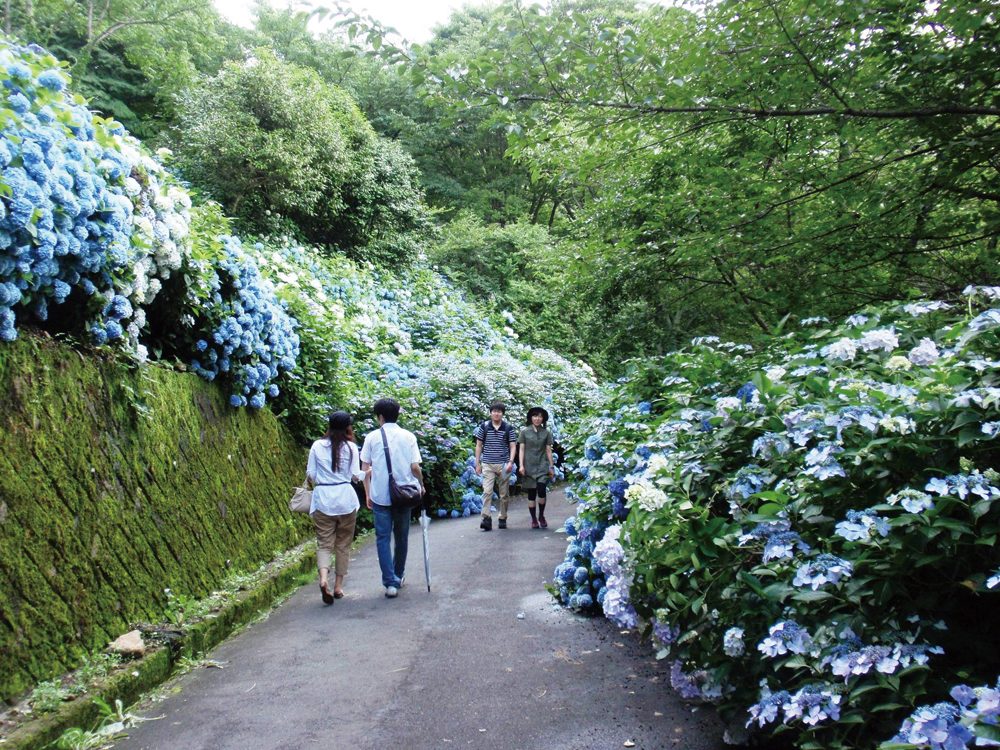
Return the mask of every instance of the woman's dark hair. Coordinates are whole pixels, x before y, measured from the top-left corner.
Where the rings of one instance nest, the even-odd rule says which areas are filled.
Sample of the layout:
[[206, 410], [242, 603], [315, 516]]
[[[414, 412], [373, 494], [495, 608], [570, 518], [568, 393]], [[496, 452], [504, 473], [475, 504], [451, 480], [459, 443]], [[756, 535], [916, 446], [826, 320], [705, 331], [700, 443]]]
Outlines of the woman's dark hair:
[[525, 425], [530, 426], [532, 425], [532, 417], [539, 414], [542, 418], [542, 425], [546, 427], [549, 416], [547, 410], [541, 407], [533, 407], [527, 412]]
[[331, 441], [331, 449], [332, 469], [335, 473], [338, 469], [339, 458], [341, 446], [351, 441], [347, 434], [353, 422], [352, 417], [347, 412], [341, 411], [337, 411], [330, 414], [329, 418], [328, 429], [325, 437]]
[[391, 398], [384, 398], [376, 401], [372, 410], [376, 416], [382, 416], [386, 423], [396, 423], [400, 412], [400, 404]]

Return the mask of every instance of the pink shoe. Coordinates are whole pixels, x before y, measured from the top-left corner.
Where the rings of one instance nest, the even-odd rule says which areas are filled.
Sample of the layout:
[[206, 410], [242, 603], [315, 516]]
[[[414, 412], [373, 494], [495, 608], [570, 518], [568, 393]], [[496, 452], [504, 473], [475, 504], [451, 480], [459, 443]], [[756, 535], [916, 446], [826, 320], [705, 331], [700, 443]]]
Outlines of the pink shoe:
[[540, 524], [539, 524], [538, 520], [537, 520], [533, 518], [531, 521], [531, 527], [532, 529], [536, 529], [540, 528]]
[[539, 526], [542, 528], [547, 528], [548, 526], [546, 519], [543, 517], [539, 517], [538, 522]]

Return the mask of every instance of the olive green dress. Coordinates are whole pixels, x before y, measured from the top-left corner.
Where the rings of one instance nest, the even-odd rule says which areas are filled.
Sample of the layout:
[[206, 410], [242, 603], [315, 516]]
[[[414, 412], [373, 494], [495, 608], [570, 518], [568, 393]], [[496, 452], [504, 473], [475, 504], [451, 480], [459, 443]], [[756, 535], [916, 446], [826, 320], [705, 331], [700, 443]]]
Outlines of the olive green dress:
[[531, 489], [536, 487], [537, 483], [546, 481], [549, 476], [549, 462], [545, 447], [553, 445], [552, 433], [545, 427], [541, 427], [536, 431], [534, 426], [528, 426], [521, 429], [518, 439], [518, 445], [524, 444], [524, 461], [525, 475], [519, 479], [524, 489]]

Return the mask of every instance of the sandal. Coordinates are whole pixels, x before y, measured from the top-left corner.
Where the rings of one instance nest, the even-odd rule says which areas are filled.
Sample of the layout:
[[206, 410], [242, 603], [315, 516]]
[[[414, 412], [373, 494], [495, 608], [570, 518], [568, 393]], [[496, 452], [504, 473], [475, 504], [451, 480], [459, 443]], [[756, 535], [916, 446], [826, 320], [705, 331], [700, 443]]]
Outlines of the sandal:
[[322, 600], [325, 605], [331, 605], [334, 603], [335, 595], [329, 592], [328, 585], [326, 584], [320, 584]]
[[335, 599], [339, 599], [344, 598], [345, 595], [343, 591], [334, 591], [333, 596]]

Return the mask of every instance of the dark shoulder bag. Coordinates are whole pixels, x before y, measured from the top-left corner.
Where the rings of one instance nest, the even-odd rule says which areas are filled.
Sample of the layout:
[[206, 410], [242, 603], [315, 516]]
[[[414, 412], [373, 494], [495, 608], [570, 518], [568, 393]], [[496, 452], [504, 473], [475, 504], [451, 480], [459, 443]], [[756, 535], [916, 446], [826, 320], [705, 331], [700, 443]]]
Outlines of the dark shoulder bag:
[[413, 508], [422, 505], [422, 495], [420, 486], [416, 483], [401, 484], [396, 482], [393, 472], [389, 448], [384, 428], [380, 428], [389, 480], [389, 491], [391, 506], [401, 508]]

